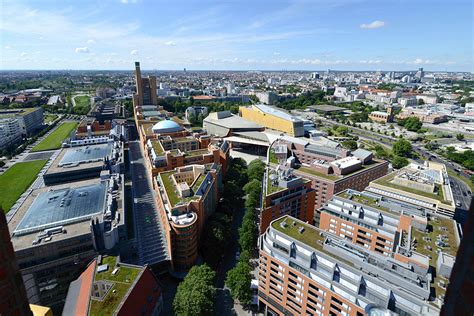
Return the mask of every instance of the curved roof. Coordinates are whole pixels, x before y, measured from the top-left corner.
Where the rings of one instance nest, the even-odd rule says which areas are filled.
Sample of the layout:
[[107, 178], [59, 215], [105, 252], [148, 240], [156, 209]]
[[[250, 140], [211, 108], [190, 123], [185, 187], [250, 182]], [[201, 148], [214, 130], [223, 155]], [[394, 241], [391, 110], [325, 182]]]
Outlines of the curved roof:
[[177, 123], [173, 121], [169, 120], [164, 120], [155, 124], [152, 128], [152, 129], [154, 133], [173, 132], [181, 131], [183, 128]]

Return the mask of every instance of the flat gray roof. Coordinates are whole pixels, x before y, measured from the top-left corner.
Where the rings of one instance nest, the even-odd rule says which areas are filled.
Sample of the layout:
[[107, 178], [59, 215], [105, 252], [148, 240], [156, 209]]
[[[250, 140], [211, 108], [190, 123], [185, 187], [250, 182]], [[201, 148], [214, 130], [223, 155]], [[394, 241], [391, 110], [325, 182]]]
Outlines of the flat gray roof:
[[71, 165], [78, 165], [82, 163], [101, 161], [107, 156], [111, 155], [114, 144], [108, 143], [106, 144], [101, 144], [69, 148], [65, 150], [65, 153], [58, 165], [60, 167]]
[[308, 107], [319, 111], [327, 112], [342, 111], [346, 110], [346, 108], [330, 105], [312, 105]]
[[74, 188], [62, 188], [40, 193], [34, 200], [13, 233], [19, 235], [29, 233], [63, 225], [69, 223], [89, 220], [92, 215], [103, 211], [105, 207], [106, 193], [107, 185], [104, 183], [98, 183]]

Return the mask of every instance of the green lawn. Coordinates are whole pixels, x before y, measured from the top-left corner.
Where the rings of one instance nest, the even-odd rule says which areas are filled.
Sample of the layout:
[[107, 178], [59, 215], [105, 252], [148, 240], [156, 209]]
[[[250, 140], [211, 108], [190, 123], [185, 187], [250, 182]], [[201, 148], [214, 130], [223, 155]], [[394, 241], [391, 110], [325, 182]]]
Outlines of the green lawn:
[[75, 105], [77, 107], [89, 107], [90, 101], [90, 97], [86, 95], [81, 95], [83, 96], [78, 96], [74, 97]]
[[49, 150], [56, 149], [60, 148], [62, 143], [70, 134], [77, 126], [77, 122], [64, 122], [55, 130], [50, 134], [31, 150], [33, 152]]
[[53, 114], [49, 114], [44, 116], [44, 121], [47, 125], [48, 124], [54, 121], [58, 118], [58, 115]]
[[16, 201], [33, 182], [36, 178], [39, 172], [47, 162], [47, 160], [38, 160], [34, 161], [24, 162], [17, 163], [8, 169], [4, 174], [0, 175], [0, 206], [4, 211], [5, 213], [9, 211]]

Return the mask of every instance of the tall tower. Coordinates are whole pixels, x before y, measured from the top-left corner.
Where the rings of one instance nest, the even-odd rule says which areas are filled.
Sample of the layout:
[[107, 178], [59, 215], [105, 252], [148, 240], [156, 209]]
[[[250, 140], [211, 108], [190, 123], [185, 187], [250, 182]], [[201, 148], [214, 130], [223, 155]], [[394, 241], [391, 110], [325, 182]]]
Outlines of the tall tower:
[[136, 93], [133, 98], [134, 102], [134, 106], [151, 105], [157, 105], [157, 87], [156, 76], [148, 76], [148, 78], [142, 78], [141, 73], [140, 66], [140, 62], [135, 62], [135, 71], [136, 89]]
[[139, 62], [135, 62], [135, 75], [136, 87], [137, 103], [139, 104], [135, 104], [133, 105], [138, 106], [143, 105], [143, 94], [142, 79], [141, 75], [140, 64]]
[[16, 260], [12, 243], [11, 243], [9, 231], [5, 216], [3, 211], [0, 207], [0, 315], [32, 315], [28, 301], [26, 292], [21, 274]]

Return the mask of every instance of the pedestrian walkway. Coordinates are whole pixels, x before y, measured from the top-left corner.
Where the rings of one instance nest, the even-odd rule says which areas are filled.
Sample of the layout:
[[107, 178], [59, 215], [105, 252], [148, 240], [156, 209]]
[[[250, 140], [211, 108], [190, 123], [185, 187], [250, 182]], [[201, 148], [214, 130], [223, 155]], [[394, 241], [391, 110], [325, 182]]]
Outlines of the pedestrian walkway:
[[163, 261], [170, 260], [166, 238], [164, 233], [164, 229], [157, 208], [153, 190], [147, 173], [139, 143], [136, 141], [129, 143], [130, 165], [132, 180], [132, 188], [134, 201], [133, 208], [136, 234], [138, 246], [139, 264], [143, 265], [147, 264], [149, 265], [159, 263]]

